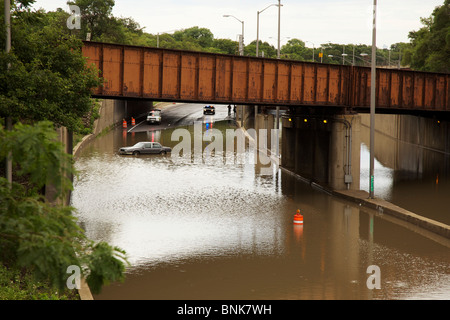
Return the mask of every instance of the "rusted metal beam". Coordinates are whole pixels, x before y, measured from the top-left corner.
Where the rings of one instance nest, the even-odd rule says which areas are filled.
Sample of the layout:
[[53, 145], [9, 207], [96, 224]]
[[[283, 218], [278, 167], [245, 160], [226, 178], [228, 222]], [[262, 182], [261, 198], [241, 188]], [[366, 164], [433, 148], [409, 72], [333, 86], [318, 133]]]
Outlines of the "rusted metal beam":
[[[255, 105], [305, 106], [355, 108], [360, 111], [368, 110], [370, 98], [370, 68], [346, 66], [287, 60], [235, 56], [229, 55], [145, 47], [119, 45], [85, 41], [82, 51], [89, 64], [94, 64], [105, 81], [103, 86], [96, 89], [93, 94], [96, 97], [156, 99], [162, 101], [180, 101], [214, 103], [239, 103]], [[450, 74], [429, 73], [392, 69], [377, 69], [377, 111], [391, 110], [432, 111], [450, 111]]]

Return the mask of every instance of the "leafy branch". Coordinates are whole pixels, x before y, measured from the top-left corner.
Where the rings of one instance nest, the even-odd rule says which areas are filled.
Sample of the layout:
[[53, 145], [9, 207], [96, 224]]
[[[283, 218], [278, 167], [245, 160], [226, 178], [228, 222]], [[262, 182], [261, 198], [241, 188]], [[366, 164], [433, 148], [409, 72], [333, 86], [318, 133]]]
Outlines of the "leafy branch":
[[45, 121], [32, 125], [17, 124], [13, 131], [7, 132], [0, 127], [0, 159], [11, 151], [13, 155], [13, 163], [20, 168], [16, 174], [28, 176], [29, 183], [26, 187], [14, 182], [11, 186], [5, 178], [0, 177], [0, 260], [5, 264], [28, 268], [32, 271], [37, 280], [49, 280], [52, 285], [59, 289], [64, 289], [68, 275], [66, 271], [68, 266], [75, 265], [80, 267], [87, 282], [94, 293], [98, 293], [104, 285], [112, 281], [123, 280], [125, 268], [128, 263], [125, 252], [119, 248], [111, 246], [103, 242], [95, 243], [87, 238], [73, 215], [75, 208], [56, 204], [47, 200], [38, 191], [46, 184], [53, 184], [59, 195], [64, 195], [73, 187], [68, 174], [75, 174], [71, 157], [63, 151], [63, 146], [55, 138], [55, 130], [50, 122]]

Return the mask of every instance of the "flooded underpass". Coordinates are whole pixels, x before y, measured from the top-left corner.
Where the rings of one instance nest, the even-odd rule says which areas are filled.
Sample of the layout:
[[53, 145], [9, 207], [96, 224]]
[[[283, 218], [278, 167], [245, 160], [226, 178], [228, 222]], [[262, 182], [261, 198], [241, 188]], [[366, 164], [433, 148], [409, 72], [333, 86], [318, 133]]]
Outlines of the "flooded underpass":
[[[263, 165], [248, 160], [253, 158], [253, 151], [248, 147], [243, 156], [232, 152], [216, 153], [205, 160], [173, 155], [118, 156], [117, 151], [120, 147], [142, 141], [157, 141], [174, 149], [179, 143], [171, 138], [176, 128], [130, 133], [119, 128], [100, 136], [86, 147], [75, 162], [79, 174], [75, 181], [72, 202], [80, 222], [90, 239], [105, 241], [126, 251], [131, 265], [127, 270], [125, 282], [108, 285], [94, 299], [195, 299], [363, 299], [450, 299], [450, 249], [446, 240], [428, 237], [389, 217], [331, 196], [276, 168], [269, 174], [262, 174]], [[203, 134], [212, 127], [224, 133], [228, 129], [236, 129], [232, 120], [212, 121], [201, 124]], [[377, 266], [380, 271], [380, 288], [370, 288], [370, 266]], [[304, 216], [304, 226], [293, 225], [293, 216], [298, 208]], [[187, 126], [183, 128], [194, 136], [194, 126]]]

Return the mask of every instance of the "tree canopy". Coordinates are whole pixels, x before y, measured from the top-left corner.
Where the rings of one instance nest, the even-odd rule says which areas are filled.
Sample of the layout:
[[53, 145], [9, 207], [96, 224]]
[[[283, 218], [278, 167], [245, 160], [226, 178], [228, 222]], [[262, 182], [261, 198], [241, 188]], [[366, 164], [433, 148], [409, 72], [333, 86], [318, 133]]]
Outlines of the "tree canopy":
[[104, 242], [96, 243], [88, 239], [72, 214], [75, 208], [50, 202], [38, 193], [45, 183], [51, 182], [58, 194], [65, 194], [73, 187], [69, 176], [75, 173], [72, 165], [71, 156], [64, 152], [62, 144], [57, 141], [53, 124], [47, 120], [33, 125], [16, 124], [13, 131], [5, 131], [0, 125], [0, 158], [4, 158], [11, 151], [16, 176], [23, 177], [29, 182], [25, 185], [14, 182], [10, 184], [5, 178], [0, 177], [0, 262], [8, 266], [31, 269], [37, 280], [47, 280], [59, 290], [65, 288], [69, 275], [66, 270], [70, 266], [78, 266], [92, 291], [97, 294], [106, 283], [123, 279], [127, 261], [123, 251]]
[[[41, 195], [44, 185], [52, 185], [57, 196], [65, 196], [72, 188], [71, 176], [75, 174], [71, 155], [65, 153], [62, 144], [58, 142], [55, 126], [64, 126], [73, 131], [86, 132], [91, 128], [82, 120], [92, 109], [94, 103], [91, 97], [91, 90], [101, 84], [96, 70], [88, 66], [80, 50], [82, 43], [79, 38], [68, 31], [65, 21], [68, 14], [60, 10], [55, 12], [33, 11], [28, 7], [34, 0], [12, 1], [11, 24], [13, 33], [11, 53], [0, 52], [0, 117], [11, 117], [14, 121], [14, 129], [7, 131], [0, 125], [0, 163], [10, 155], [14, 170], [13, 183], [0, 176], [0, 263], [6, 266], [30, 270], [40, 280], [47, 280], [58, 289], [64, 288], [68, 279], [67, 268], [72, 265], [78, 266], [93, 292], [99, 292], [102, 286], [110, 281], [123, 279], [126, 262], [125, 252], [104, 242], [96, 243], [88, 240], [72, 214], [74, 208], [60, 204]], [[5, 47], [5, 28], [2, 24], [1, 46]], [[4, 21], [3, 1], [0, 17]]]
[[[7, 55], [2, 51], [0, 55], [0, 117], [10, 116], [17, 120], [37, 121], [48, 120], [77, 132], [88, 132], [90, 128], [83, 123], [83, 118], [93, 107], [91, 95], [93, 89], [101, 84], [97, 71], [91, 68], [87, 68], [86, 60], [81, 53], [82, 42], [76, 37], [68, 33], [66, 26], [61, 24], [62, 12], [47, 13], [40, 11], [32, 11], [23, 4], [19, 6], [17, 1], [12, 14], [11, 27], [13, 31], [11, 52]], [[1, 37], [0, 45], [5, 48], [5, 37]], [[0, 16], [4, 21], [2, 8]]]
[[425, 71], [450, 73], [450, 0], [445, 0], [443, 5], [436, 8], [429, 18], [422, 18], [421, 21], [424, 26], [417, 31], [413, 31], [408, 34], [411, 41], [411, 47], [408, 53], [408, 59], [413, 69]]

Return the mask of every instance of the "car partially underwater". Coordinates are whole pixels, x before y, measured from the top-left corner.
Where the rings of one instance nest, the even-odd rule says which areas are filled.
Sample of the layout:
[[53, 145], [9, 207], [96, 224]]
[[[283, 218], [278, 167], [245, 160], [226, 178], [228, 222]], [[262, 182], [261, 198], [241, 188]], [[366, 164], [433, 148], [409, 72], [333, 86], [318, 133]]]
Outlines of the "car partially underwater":
[[129, 147], [123, 147], [119, 149], [119, 154], [124, 155], [130, 155], [151, 154], [164, 154], [168, 153], [172, 151], [170, 147], [167, 147], [163, 146], [158, 142], [139, 142], [134, 145]]
[[148, 124], [152, 123], [161, 124], [161, 110], [159, 109], [155, 109], [148, 112], [146, 120]]

